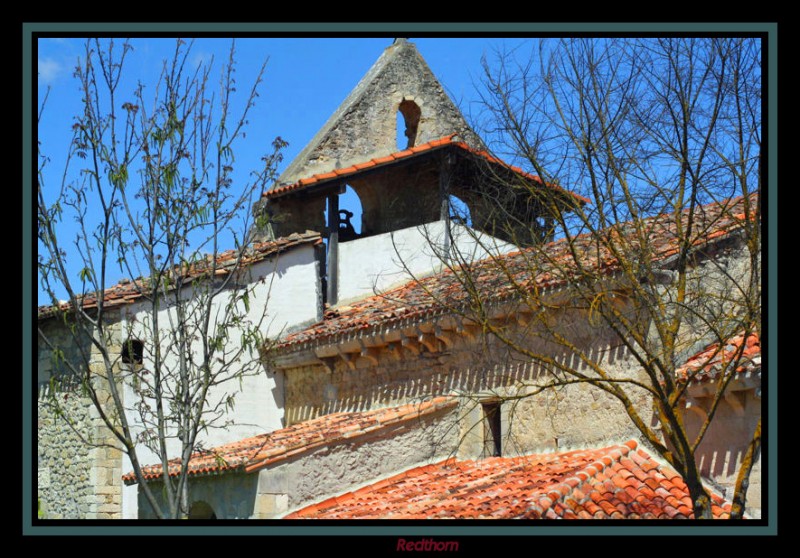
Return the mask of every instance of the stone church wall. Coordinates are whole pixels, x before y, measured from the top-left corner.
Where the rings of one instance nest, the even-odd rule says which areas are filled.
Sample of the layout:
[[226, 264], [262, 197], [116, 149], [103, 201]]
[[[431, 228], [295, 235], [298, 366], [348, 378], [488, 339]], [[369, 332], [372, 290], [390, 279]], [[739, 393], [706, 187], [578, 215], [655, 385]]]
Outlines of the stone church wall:
[[[38, 472], [37, 491], [47, 519], [112, 519], [121, 517], [122, 492], [121, 481], [121, 453], [88, 397], [83, 393], [79, 383], [70, 380], [67, 367], [52, 355], [51, 351], [39, 338], [38, 349], [38, 380], [39, 388], [37, 406]], [[63, 348], [63, 357], [79, 369], [84, 367], [81, 349], [91, 356], [90, 366], [100, 366], [88, 340], [75, 340], [64, 323], [54, 318], [39, 324], [54, 345]], [[106, 390], [98, 389], [97, 393], [101, 400], [110, 396]], [[50, 378], [61, 378], [63, 382], [51, 385]]]

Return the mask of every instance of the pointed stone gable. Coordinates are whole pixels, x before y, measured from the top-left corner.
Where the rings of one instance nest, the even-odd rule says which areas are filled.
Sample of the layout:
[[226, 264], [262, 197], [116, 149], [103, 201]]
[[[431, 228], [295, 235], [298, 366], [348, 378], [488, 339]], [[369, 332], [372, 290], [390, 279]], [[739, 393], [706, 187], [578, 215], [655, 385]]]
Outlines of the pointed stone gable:
[[407, 124], [406, 134], [412, 145], [418, 145], [456, 133], [460, 140], [475, 148], [484, 149], [482, 142], [469, 126], [460, 111], [449, 97], [413, 44], [403, 39], [397, 39], [381, 56], [320, 130], [283, 173], [275, 186], [292, 183], [309, 176], [345, 167], [398, 151], [396, 130], [397, 124], [397, 112], [401, 111]]

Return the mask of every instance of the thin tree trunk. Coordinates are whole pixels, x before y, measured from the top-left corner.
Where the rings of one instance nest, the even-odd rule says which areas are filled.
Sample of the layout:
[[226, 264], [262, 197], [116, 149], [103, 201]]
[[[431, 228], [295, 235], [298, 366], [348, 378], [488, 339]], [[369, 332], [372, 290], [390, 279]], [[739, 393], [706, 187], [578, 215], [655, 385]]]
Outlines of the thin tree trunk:
[[746, 496], [749, 486], [749, 482], [750, 474], [757, 458], [760, 453], [761, 439], [761, 418], [759, 418], [753, 437], [749, 445], [739, 469], [732, 503], [730, 519], [741, 519], [745, 510], [746, 500]]

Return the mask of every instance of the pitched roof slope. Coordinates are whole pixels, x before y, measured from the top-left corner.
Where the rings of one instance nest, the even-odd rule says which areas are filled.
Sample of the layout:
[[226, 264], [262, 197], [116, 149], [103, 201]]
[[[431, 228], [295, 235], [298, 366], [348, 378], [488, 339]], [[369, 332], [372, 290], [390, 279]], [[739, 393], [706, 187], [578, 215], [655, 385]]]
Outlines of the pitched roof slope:
[[[418, 155], [431, 152], [442, 148], [451, 147], [470, 154], [490, 163], [504, 168], [528, 180], [541, 184], [545, 184], [539, 177], [524, 171], [519, 166], [512, 166], [492, 155], [484, 149], [479, 150], [471, 147], [466, 143], [457, 139], [456, 133], [450, 135], [383, 156], [342, 168], [337, 168], [328, 172], [320, 173], [300, 179], [293, 183], [275, 187], [263, 193], [261, 197], [271, 199], [291, 193], [301, 191], [312, 186], [346, 178], [366, 170], [370, 170], [389, 165], [395, 162], [408, 160]], [[546, 187], [572, 197], [578, 203], [589, 203], [589, 199], [573, 194], [554, 184], [546, 184]]]
[[[257, 263], [279, 254], [303, 245], [310, 244], [315, 245], [323, 243], [320, 234], [311, 230], [304, 233], [296, 233], [270, 241], [254, 243], [250, 250], [244, 254], [239, 265], [243, 267]], [[121, 281], [117, 284], [107, 288], [103, 292], [103, 301], [106, 308], [130, 304], [149, 293], [147, 279], [126, 280]], [[237, 250], [232, 249], [219, 253], [216, 260], [217, 274], [226, 274], [235, 266], [238, 254]], [[84, 309], [96, 308], [98, 302], [96, 293], [92, 292], [85, 295], [82, 300], [82, 305]], [[202, 266], [198, 263], [195, 267], [183, 273], [183, 278], [188, 279], [198, 276], [208, 269], [208, 266]], [[56, 314], [56, 308], [50, 305], [38, 306], [38, 319], [45, 318]], [[72, 307], [68, 301], [60, 304], [59, 311], [67, 311]]]
[[[489, 258], [470, 265], [467, 271], [476, 288], [487, 301], [498, 301], [518, 295], [520, 289], [546, 289], [560, 286], [579, 279], [589, 271], [595, 276], [614, 273], [620, 269], [620, 263], [609, 251], [606, 244], [597, 241], [598, 234], [632, 236], [631, 223], [623, 223], [595, 234], [585, 234], [573, 238], [571, 242], [563, 238], [544, 245]], [[430, 317], [448, 312], [442, 301], [451, 306], [468, 303], [469, 296], [452, 270], [447, 269], [440, 273], [407, 283], [393, 290], [333, 309], [326, 313], [323, 321], [287, 336], [277, 346], [278, 351], [300, 350], [308, 346], [331, 342], [339, 336], [423, 316]], [[695, 221], [694, 245], [699, 246], [722, 238], [743, 225], [745, 197], [703, 206]], [[678, 253], [679, 243], [674, 215], [663, 214], [642, 220], [648, 236], [647, 247], [653, 261], [664, 261]]]
[[[670, 468], [659, 464], [632, 440], [622, 445], [550, 454], [491, 458], [480, 461], [446, 461], [413, 469], [352, 492], [317, 503], [287, 515], [285, 519], [612, 519], [670, 519], [693, 518], [693, 511], [687, 487], [679, 475]], [[729, 518], [730, 506], [716, 495], [712, 495], [712, 512], [715, 519]]]
[[[450, 409], [457, 405], [457, 400], [442, 396], [427, 401], [362, 412], [342, 412], [325, 415], [281, 429], [206, 450], [193, 453], [189, 461], [188, 476], [213, 475], [234, 472], [254, 472], [272, 464], [315, 449], [380, 431], [388, 427], [412, 421]], [[163, 469], [160, 464], [143, 467], [143, 473], [147, 481], [163, 477]], [[180, 474], [181, 459], [169, 460], [169, 475], [173, 477]], [[124, 482], [129, 485], [137, 482], [133, 471], [122, 476]]]

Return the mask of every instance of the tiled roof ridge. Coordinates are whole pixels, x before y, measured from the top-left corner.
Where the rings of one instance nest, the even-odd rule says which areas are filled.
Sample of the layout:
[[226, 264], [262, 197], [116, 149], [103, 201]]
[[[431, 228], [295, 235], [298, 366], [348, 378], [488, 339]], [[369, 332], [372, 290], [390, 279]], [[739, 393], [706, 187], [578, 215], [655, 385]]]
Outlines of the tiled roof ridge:
[[[263, 261], [269, 257], [283, 253], [293, 248], [310, 243], [317, 244], [323, 243], [320, 233], [313, 231], [307, 231], [303, 233], [295, 233], [269, 241], [254, 242], [252, 246], [244, 252], [240, 265], [244, 267]], [[115, 284], [102, 290], [106, 308], [132, 303], [146, 294], [148, 278], [122, 279]], [[217, 256], [216, 261], [218, 266], [217, 273], [224, 274], [232, 266], [240, 250], [230, 249], [220, 252]], [[55, 315], [57, 311], [71, 311], [72, 305], [68, 300], [60, 304], [58, 308], [54, 305], [42, 305], [37, 308], [37, 315], [38, 319], [46, 318]], [[203, 272], [206, 268], [200, 268], [201, 263], [211, 261], [207, 258], [197, 262], [193, 268], [184, 272], [183, 277], [190, 278]], [[91, 308], [96, 306], [96, 292], [90, 292], [83, 296], [83, 308]]]
[[[623, 444], [607, 447], [603, 456], [585, 466], [566, 479], [548, 488], [535, 503], [530, 506], [523, 517], [531, 517], [532, 514], [541, 518], [547, 517], [548, 513], [552, 514], [552, 508], [557, 503], [565, 503], [569, 498], [574, 497], [575, 492], [591, 482], [598, 473], [618, 462], [632, 451], [637, 449], [638, 443], [632, 439]], [[590, 498], [585, 494], [576, 501], [581, 505]]]
[[[278, 462], [344, 440], [352, 440], [416, 419], [422, 418], [453, 407], [457, 405], [457, 399], [450, 396], [439, 396], [428, 400], [358, 412], [347, 411], [328, 414], [267, 433], [254, 436], [193, 453], [190, 459], [187, 475], [196, 476], [237, 472], [251, 473]], [[337, 436], [330, 438], [320, 434], [308, 442], [288, 443], [281, 436], [320, 426], [324, 429], [325, 424], [333, 420], [351, 418], [354, 424], [341, 426]], [[156, 480], [163, 476], [162, 464], [143, 466], [142, 471], [146, 480]], [[169, 460], [169, 477], [176, 477], [180, 471], [180, 458]], [[137, 483], [135, 472], [131, 471], [122, 476], [123, 481], [128, 485]], [[359, 423], [358, 419], [373, 421], [365, 425]], [[246, 455], [231, 455], [241, 451]], [[274, 441], [276, 447], [267, 447]], [[203, 460], [213, 460], [209, 464]]]
[[455, 140], [459, 133], [453, 133], [435, 140], [394, 152], [382, 157], [375, 157], [370, 160], [325, 172], [314, 174], [291, 183], [275, 187], [262, 193], [262, 198], [274, 198], [290, 192], [301, 190], [308, 186], [342, 176], [347, 176], [363, 170], [378, 167], [400, 160], [408, 158], [418, 153], [437, 149], [448, 146], [454, 146], [482, 158], [488, 162], [499, 165], [525, 178], [572, 196], [583, 203], [591, 203], [587, 198], [573, 193], [556, 184], [546, 183], [539, 177], [525, 171], [519, 167], [511, 165], [484, 150], [475, 149], [464, 142]]
[[[407, 519], [438, 518], [571, 519], [624, 518], [647, 519], [687, 519], [693, 517], [693, 507], [686, 483], [672, 467], [643, 450], [634, 438], [624, 443], [595, 449], [588, 448], [554, 453], [457, 461], [453, 458], [414, 467], [351, 491], [308, 505], [284, 515], [284, 519]], [[723, 519], [729, 517], [731, 505], [712, 489], [710, 494], [713, 517]]]
[[[453, 407], [458, 403], [455, 399], [447, 396], [441, 396], [430, 400], [398, 407], [383, 408], [378, 411], [387, 411], [387, 416], [372, 425], [360, 430], [351, 430], [344, 434], [341, 439], [352, 440], [404, 422], [432, 414], [438, 411]], [[256, 471], [269, 465], [297, 454], [302, 453], [327, 445], [337, 440], [323, 439], [309, 445], [288, 451], [282, 454], [248, 464], [244, 471], [248, 473]]]
[[471, 147], [463, 142], [453, 142], [457, 146], [492, 163], [502, 166], [527, 179], [538, 183], [549, 188], [560, 191], [571, 196], [584, 204], [590, 204], [591, 202], [588, 198], [572, 192], [554, 183], [547, 183], [539, 176], [524, 171], [521, 167], [512, 165], [493, 155], [486, 150], [479, 150]]
[[307, 177], [299, 179], [291, 183], [274, 187], [262, 193], [262, 198], [273, 198], [292, 191], [298, 190], [316, 183], [340, 176], [386, 164], [395, 160], [404, 159], [414, 154], [457, 143], [451, 140], [458, 134], [454, 133], [438, 139], [427, 142], [423, 144], [395, 152], [383, 157], [375, 157], [370, 160], [325, 172], [313, 174]]
[[[563, 508], [570, 509], [570, 500], [583, 507], [590, 505], [595, 485], [614, 485], [614, 491], [626, 490], [623, 484], [611, 479], [634, 477], [638, 476], [630, 468], [631, 464], [643, 467], [648, 464], [664, 478], [654, 491], [656, 495], [665, 501], [664, 516], [674, 518], [691, 518], [695, 512], [688, 504], [680, 502], [683, 494], [679, 496], [674, 493], [676, 479], [686, 483], [670, 464], [655, 457], [643, 449], [634, 438], [622, 444], [605, 448], [602, 456], [587, 465], [565, 480], [549, 488], [539, 502], [540, 506], [534, 504], [529, 508], [541, 518], [554, 519], [560, 517], [554, 510], [560, 504]], [[711, 505], [719, 508], [717, 513], [729, 513], [730, 509], [726, 510], [724, 500], [719, 494], [710, 489]], [[606, 478], [602, 483], [597, 477], [604, 473]], [[600, 506], [595, 513], [608, 512]], [[615, 466], [624, 467], [622, 471], [614, 471]], [[616, 517], [617, 510], [611, 513], [612, 518]], [[605, 471], [611, 471], [610, 477]], [[624, 461], [628, 459], [628, 466]], [[531, 517], [529, 513], [524, 517]]]
[[679, 382], [701, 383], [715, 379], [720, 371], [727, 366], [731, 358], [741, 351], [738, 366], [732, 373], [737, 375], [756, 370], [761, 367], [761, 350], [759, 333], [753, 327], [745, 340], [745, 329], [740, 330], [726, 339], [722, 342], [716, 341], [707, 344], [684, 362], [675, 372]]

